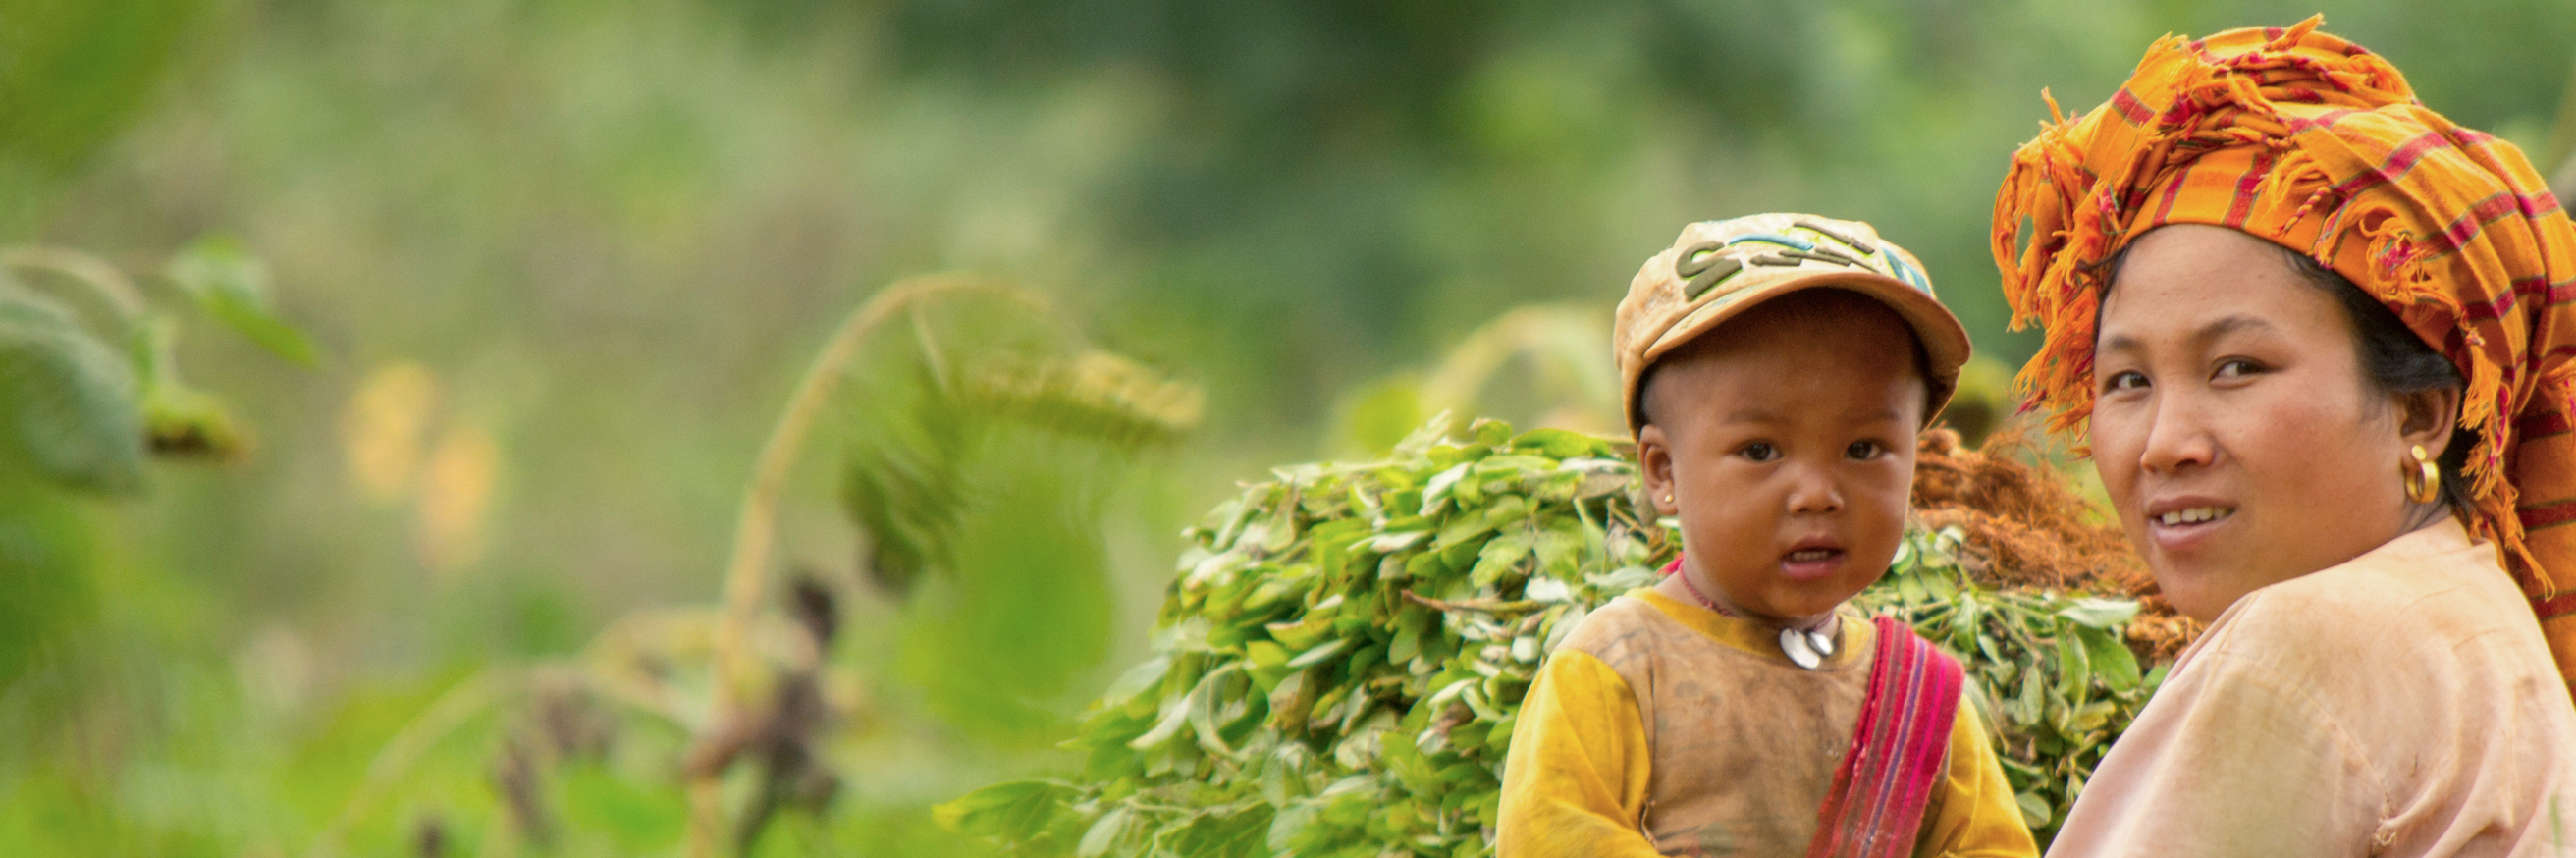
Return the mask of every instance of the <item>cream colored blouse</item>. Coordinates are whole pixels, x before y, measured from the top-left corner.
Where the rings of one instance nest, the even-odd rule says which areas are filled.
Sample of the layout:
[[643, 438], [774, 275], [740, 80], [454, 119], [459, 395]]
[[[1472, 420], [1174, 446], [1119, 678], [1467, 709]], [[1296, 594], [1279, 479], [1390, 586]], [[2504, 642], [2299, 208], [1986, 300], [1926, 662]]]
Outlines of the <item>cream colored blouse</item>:
[[2049, 851], [2049, 856], [2576, 856], [2576, 712], [2529, 606], [2485, 541], [2473, 541], [2457, 521], [2446, 521], [2400, 537], [2347, 563], [2257, 590], [2238, 600], [2180, 657], [2168, 681], [2103, 760]]

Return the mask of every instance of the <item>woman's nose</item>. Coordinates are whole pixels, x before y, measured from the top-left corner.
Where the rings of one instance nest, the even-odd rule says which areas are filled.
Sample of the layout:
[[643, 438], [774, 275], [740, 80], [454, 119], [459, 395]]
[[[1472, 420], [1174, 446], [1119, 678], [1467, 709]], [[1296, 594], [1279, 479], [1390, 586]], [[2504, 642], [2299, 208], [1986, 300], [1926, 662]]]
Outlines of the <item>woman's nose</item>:
[[2140, 455], [2139, 466], [2151, 472], [2169, 474], [2187, 468], [2208, 466], [2214, 458], [2215, 448], [2206, 429], [2198, 403], [2190, 396], [2156, 396], [2146, 429], [2148, 433]]

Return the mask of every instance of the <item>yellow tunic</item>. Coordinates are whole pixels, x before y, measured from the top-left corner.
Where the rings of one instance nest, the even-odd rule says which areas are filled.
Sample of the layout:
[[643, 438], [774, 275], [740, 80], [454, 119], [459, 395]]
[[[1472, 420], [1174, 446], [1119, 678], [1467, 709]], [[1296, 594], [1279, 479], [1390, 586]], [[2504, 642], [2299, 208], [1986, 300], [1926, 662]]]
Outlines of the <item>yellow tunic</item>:
[[[1860, 614], [1846, 607], [1836, 654], [1813, 672], [1791, 664], [1764, 628], [1640, 588], [1606, 605], [1582, 621], [1548, 659], [1524, 700], [1507, 758], [1496, 838], [1500, 858], [1575, 856], [1732, 855], [1797, 856], [1805, 853], [1834, 774], [1851, 739], [1866, 688], [1876, 634]], [[1972, 704], [1963, 695], [1952, 733], [1945, 777], [1927, 807], [1916, 856], [2034, 856], [2038, 853]]]

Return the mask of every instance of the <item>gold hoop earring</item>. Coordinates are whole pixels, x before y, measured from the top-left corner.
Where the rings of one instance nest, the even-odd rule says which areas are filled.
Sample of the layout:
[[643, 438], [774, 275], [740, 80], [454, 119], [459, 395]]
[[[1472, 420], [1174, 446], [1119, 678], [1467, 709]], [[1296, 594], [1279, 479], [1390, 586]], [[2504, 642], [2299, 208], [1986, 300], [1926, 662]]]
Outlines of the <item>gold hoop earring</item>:
[[2434, 503], [2440, 496], [2440, 472], [2422, 445], [2414, 445], [2410, 451], [2411, 463], [2401, 462], [2401, 476], [2407, 496], [2412, 501], [2419, 504]]

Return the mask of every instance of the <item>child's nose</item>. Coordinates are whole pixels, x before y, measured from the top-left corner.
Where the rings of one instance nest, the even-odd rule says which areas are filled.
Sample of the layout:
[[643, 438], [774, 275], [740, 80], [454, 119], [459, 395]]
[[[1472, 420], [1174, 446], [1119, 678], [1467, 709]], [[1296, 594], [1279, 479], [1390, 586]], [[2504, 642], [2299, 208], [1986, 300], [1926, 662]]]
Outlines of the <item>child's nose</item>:
[[1803, 470], [1796, 476], [1787, 500], [1789, 511], [1795, 514], [1812, 514], [1838, 511], [1843, 505], [1838, 486], [1830, 475], [1816, 470]]

